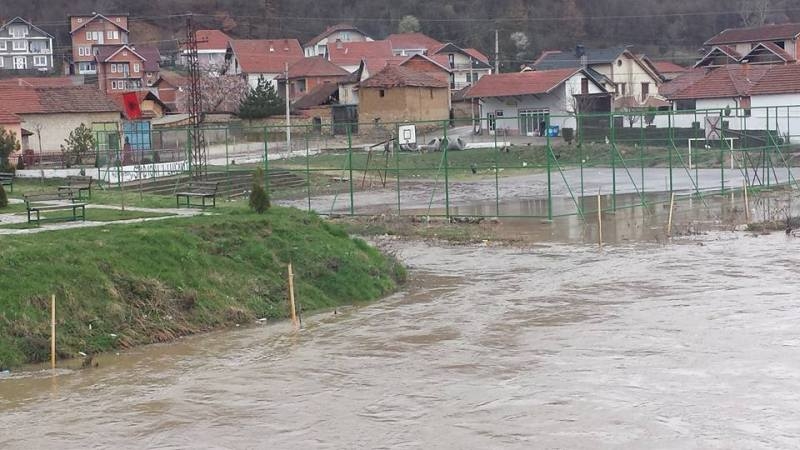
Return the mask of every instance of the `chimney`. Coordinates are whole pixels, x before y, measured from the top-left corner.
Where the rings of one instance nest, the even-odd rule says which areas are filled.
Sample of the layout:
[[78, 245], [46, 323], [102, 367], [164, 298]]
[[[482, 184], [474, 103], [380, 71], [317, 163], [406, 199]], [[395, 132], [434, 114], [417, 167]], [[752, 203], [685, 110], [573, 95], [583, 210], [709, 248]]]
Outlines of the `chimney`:
[[575, 50], [575, 57], [580, 60], [580, 63], [584, 68], [587, 67], [588, 63], [584, 45], [580, 44], [577, 44]]

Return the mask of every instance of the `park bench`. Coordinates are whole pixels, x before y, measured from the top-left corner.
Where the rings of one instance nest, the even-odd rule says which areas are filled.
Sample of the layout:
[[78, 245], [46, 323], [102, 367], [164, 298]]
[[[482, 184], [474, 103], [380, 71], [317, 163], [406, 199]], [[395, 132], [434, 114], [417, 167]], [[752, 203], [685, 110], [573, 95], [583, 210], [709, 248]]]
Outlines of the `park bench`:
[[43, 211], [71, 211], [73, 215], [48, 218], [44, 220], [70, 220], [75, 221], [79, 219], [85, 221], [85, 203], [76, 202], [74, 197], [70, 193], [58, 192], [51, 193], [29, 194], [24, 196], [25, 203], [28, 217], [28, 224], [33, 222], [33, 215], [35, 212], [35, 221], [38, 226], [42, 220], [40, 213]]
[[9, 192], [13, 193], [13, 183], [14, 175], [15, 174], [11, 173], [0, 172], [0, 185], [10, 187]]
[[[205, 208], [209, 205], [206, 204], [206, 199], [210, 199], [212, 203], [210, 206], [215, 207], [215, 201], [218, 189], [219, 182], [191, 181], [182, 187], [176, 194], [176, 201], [178, 209], [182, 206], [191, 207], [200, 207]], [[192, 203], [191, 198], [197, 198], [201, 199], [201, 203]], [[181, 201], [185, 198], [185, 202]]]
[[59, 193], [68, 194], [73, 198], [83, 199], [83, 192], [87, 193], [87, 198], [91, 198], [91, 190], [93, 179], [91, 176], [68, 176], [66, 179], [65, 184], [58, 187]]

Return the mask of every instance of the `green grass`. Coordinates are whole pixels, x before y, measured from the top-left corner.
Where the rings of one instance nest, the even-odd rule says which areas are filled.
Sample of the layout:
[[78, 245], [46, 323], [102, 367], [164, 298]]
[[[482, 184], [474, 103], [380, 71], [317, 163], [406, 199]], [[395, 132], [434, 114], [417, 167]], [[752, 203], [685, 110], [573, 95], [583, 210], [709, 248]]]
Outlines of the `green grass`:
[[[121, 210], [101, 208], [86, 208], [86, 221], [107, 222], [136, 219], [163, 217], [172, 216], [173, 214], [167, 213], [147, 212], [141, 211]], [[72, 213], [70, 209], [63, 211], [49, 211], [42, 213], [42, 224], [57, 222], [62, 222], [72, 218]], [[26, 223], [17, 223], [4, 225], [0, 225], [0, 228], [20, 229], [37, 228], [36, 223], [27, 223], [27, 215], [23, 206], [23, 212], [15, 215], [26, 219]], [[0, 209], [0, 214], [7, 214], [6, 209]]]
[[[116, 186], [103, 189], [99, 187], [93, 187], [91, 198], [84, 200], [91, 204], [123, 205], [150, 208], [175, 208], [175, 196], [154, 195], [144, 193], [140, 194], [134, 187], [121, 191]], [[63, 180], [51, 179], [40, 180], [24, 179], [16, 179], [14, 183], [14, 194], [9, 194], [9, 198], [15, 198], [22, 199], [24, 195], [28, 194], [56, 192], [59, 185], [63, 185]], [[0, 213], [5, 212], [4, 208]]]
[[230, 209], [221, 214], [113, 226], [75, 229], [31, 235], [0, 236], [0, 265], [7, 276], [0, 277], [0, 368], [47, 360], [49, 349], [49, 295], [56, 294], [58, 305], [58, 357], [71, 357], [80, 352], [100, 352], [147, 343], [167, 341], [176, 337], [262, 318], [286, 318], [286, 264], [293, 260], [297, 300], [305, 311], [374, 300], [394, 290], [405, 274], [403, 267], [358, 239], [351, 239], [342, 228], [298, 210], [274, 207], [261, 216], [242, 209]]

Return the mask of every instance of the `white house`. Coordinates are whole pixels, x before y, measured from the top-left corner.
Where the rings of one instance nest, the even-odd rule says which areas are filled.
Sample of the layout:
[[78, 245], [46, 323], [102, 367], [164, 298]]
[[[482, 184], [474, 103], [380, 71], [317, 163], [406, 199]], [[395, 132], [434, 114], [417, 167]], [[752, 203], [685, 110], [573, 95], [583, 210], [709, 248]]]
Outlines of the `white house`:
[[20, 17], [17, 17], [0, 26], [0, 70], [25, 70], [48, 71], [53, 70], [53, 36]]
[[240, 75], [246, 77], [249, 85], [254, 88], [258, 85], [258, 80], [262, 77], [277, 88], [275, 78], [284, 73], [288, 66], [303, 58], [303, 51], [297, 39], [276, 39], [274, 40], [230, 40], [226, 52], [224, 73], [230, 75]]
[[562, 69], [486, 75], [466, 91], [465, 98], [478, 100], [480, 105], [480, 117], [486, 121], [489, 133], [502, 129], [509, 133], [529, 136], [542, 135], [546, 123], [563, 128], [574, 128], [576, 124], [574, 116], [575, 112], [610, 112], [611, 95], [586, 69]]
[[532, 68], [537, 71], [542, 70], [573, 68], [585, 68], [599, 80], [607, 91], [613, 93], [615, 98], [624, 97], [633, 97], [639, 100], [642, 105], [646, 105], [648, 97], [657, 97], [662, 80], [658, 74], [637, 56], [625, 47], [619, 47], [604, 49], [597, 49], [585, 48], [579, 45], [574, 52], [546, 51], [533, 63]]
[[[760, 65], [738, 64], [724, 66], [712, 69], [698, 68], [692, 70], [665, 85], [667, 99], [675, 106], [672, 121], [673, 126], [682, 127], [691, 127], [693, 122], [699, 122], [703, 126], [706, 117], [721, 117], [731, 130], [771, 130], [781, 135], [800, 135], [800, 64], [778, 65]], [[668, 126], [664, 123], [658, 126]]]
[[[225, 60], [228, 44], [231, 39], [228, 35], [219, 30], [196, 30], [195, 35], [197, 40], [198, 58], [198, 64], [201, 69], [213, 73], [217, 73], [225, 66]], [[188, 50], [184, 49], [181, 55], [181, 64], [186, 66]]]
[[326, 28], [328, 29], [306, 42], [303, 46], [303, 52], [306, 57], [319, 56], [328, 56], [328, 44], [338, 41], [349, 43], [350, 42], [359, 42], [372, 41], [373, 39], [360, 30], [349, 24], [339, 24]]
[[472, 85], [484, 76], [492, 73], [492, 69], [490, 65], [487, 57], [475, 49], [463, 49], [452, 43], [446, 43], [430, 51], [428, 56], [451, 70], [450, 89], [454, 91], [460, 90]]

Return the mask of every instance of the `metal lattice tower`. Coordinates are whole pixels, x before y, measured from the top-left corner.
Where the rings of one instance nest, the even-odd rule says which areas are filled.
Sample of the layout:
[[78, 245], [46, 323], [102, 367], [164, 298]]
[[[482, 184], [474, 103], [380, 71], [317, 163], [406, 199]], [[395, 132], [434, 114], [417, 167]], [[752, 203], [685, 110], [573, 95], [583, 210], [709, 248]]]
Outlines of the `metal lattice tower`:
[[188, 107], [191, 123], [191, 157], [193, 175], [197, 178], [204, 176], [207, 172], [207, 148], [202, 130], [203, 118], [203, 111], [201, 87], [201, 75], [198, 54], [197, 40], [191, 13], [187, 18], [186, 27], [187, 34], [185, 43], [186, 59], [190, 84], [189, 89], [189, 102]]

